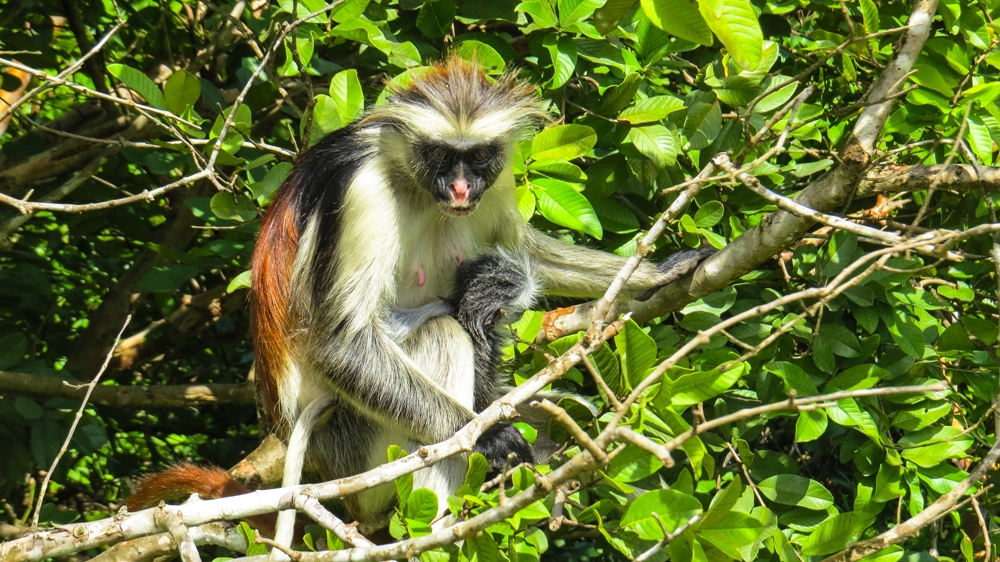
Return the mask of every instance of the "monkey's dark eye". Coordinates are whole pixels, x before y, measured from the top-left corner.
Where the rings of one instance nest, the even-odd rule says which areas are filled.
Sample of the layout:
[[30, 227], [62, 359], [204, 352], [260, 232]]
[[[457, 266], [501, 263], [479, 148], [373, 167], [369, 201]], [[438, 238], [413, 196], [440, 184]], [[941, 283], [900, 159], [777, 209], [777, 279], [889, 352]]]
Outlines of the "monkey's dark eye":
[[489, 157], [488, 151], [480, 149], [472, 152], [471, 157], [472, 161], [476, 163], [483, 163], [487, 161]]
[[448, 152], [444, 148], [438, 147], [430, 150], [429, 157], [433, 160], [437, 162], [444, 162], [448, 156]]

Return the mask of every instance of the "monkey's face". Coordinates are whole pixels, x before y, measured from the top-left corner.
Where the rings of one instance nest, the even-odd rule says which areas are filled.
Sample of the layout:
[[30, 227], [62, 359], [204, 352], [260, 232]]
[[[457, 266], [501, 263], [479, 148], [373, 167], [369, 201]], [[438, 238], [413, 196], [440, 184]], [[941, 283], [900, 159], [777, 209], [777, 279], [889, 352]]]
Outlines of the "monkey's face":
[[421, 187], [432, 194], [444, 213], [455, 216], [467, 215], [473, 211], [486, 189], [493, 185], [498, 175], [504, 168], [503, 147], [498, 144], [480, 144], [460, 149], [446, 144], [424, 143], [417, 146], [415, 152], [417, 177]]

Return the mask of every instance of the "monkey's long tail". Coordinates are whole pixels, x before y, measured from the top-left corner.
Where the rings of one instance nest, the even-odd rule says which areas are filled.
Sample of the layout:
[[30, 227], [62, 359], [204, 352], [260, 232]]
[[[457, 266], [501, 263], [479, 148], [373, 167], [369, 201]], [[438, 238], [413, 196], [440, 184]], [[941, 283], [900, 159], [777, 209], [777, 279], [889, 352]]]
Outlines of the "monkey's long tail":
[[[200, 467], [187, 462], [173, 467], [162, 472], [146, 476], [139, 483], [134, 493], [124, 501], [129, 511], [133, 512], [157, 506], [161, 501], [181, 499], [185, 500], [192, 494], [197, 493], [202, 499], [215, 499], [240, 495], [252, 492], [246, 486], [234, 479], [225, 471], [218, 466]], [[273, 513], [248, 517], [244, 519], [249, 525], [269, 537], [274, 537], [277, 515]]]

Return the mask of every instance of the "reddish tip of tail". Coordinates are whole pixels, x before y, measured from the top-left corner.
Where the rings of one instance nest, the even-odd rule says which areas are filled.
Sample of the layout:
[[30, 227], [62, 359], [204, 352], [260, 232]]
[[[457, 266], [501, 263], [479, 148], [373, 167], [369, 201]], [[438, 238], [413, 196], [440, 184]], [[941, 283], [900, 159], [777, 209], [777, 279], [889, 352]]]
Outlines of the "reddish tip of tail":
[[124, 502], [131, 512], [156, 506], [162, 501], [173, 500], [186, 500], [191, 494], [196, 493], [203, 499], [214, 499], [247, 493], [251, 490], [235, 480], [219, 467], [199, 467], [192, 464], [185, 463], [162, 472], [149, 475], [143, 478], [139, 483], [134, 494]]
[[[141, 479], [132, 495], [125, 500], [126, 507], [132, 512], [157, 506], [161, 501], [176, 500], [183, 501], [196, 492], [202, 499], [215, 499], [245, 494], [251, 492], [246, 486], [232, 478], [227, 472], [218, 467], [199, 467], [185, 462], [162, 472], [149, 475]], [[249, 517], [245, 519], [249, 524], [266, 536], [273, 536], [276, 522], [276, 513]]]

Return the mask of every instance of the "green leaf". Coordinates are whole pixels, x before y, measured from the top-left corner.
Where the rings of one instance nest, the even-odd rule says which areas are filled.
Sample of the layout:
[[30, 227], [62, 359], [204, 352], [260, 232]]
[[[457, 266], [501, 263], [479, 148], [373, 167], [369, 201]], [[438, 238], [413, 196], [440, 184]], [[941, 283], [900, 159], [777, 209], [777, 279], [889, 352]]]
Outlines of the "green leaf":
[[743, 494], [744, 490], [740, 476], [736, 476], [730, 484], [713, 498], [708, 510], [705, 513], [701, 521], [700, 525], [709, 527], [721, 520], [723, 516], [730, 512], [737, 503]]
[[181, 264], [171, 264], [163, 266], [155, 267], [144, 275], [135, 286], [135, 292], [173, 293], [199, 272], [198, 268]]
[[724, 210], [723, 204], [718, 201], [713, 200], [707, 202], [699, 208], [694, 217], [695, 225], [700, 228], [711, 228], [720, 222], [723, 217]]
[[629, 132], [629, 138], [637, 149], [661, 168], [673, 166], [676, 162], [678, 151], [678, 144], [675, 134], [662, 125], [651, 125], [632, 128]]
[[700, 0], [698, 3], [701, 14], [708, 26], [721, 41], [735, 62], [744, 69], [749, 70], [756, 69], [761, 61], [763, 50], [763, 35], [758, 22], [756, 13], [749, 0]]
[[[635, 532], [644, 540], [659, 540], [664, 538], [663, 527], [669, 533], [703, 511], [700, 503], [695, 497], [670, 489], [661, 489], [648, 492], [640, 496], [630, 505], [620, 522], [620, 527], [634, 527]], [[659, 515], [663, 528], [653, 516], [653, 512]]]
[[558, 26], [558, 20], [549, 3], [540, 1], [530, 1], [526, 2], [521, 2], [515, 10], [523, 12], [531, 16], [534, 24], [542, 28], [553, 28]]
[[830, 239], [827, 252], [827, 258], [828, 262], [823, 269], [822, 273], [824, 277], [831, 277], [835, 276], [839, 273], [853, 261], [855, 252], [857, 248], [857, 235], [851, 232], [845, 231], [837, 231]]
[[798, 506], [810, 509], [822, 511], [832, 506], [834, 498], [830, 492], [820, 483], [805, 477], [789, 474], [781, 474], [766, 479], [758, 484], [758, 488], [762, 495], [775, 502], [786, 505]]
[[316, 101], [313, 110], [309, 141], [310, 146], [314, 145], [326, 135], [343, 127], [346, 123], [342, 121], [337, 102], [332, 97], [321, 94], [316, 96]]
[[288, 162], [280, 162], [267, 171], [263, 179], [248, 186], [251, 190], [254, 198], [263, 198], [263, 200], [270, 200], [275, 192], [280, 188], [292, 169], [293, 165]]
[[814, 345], [819, 346], [828, 346], [834, 354], [843, 357], [852, 358], [856, 358], [862, 355], [861, 347], [856, 336], [849, 330], [845, 327], [839, 324], [823, 323], [820, 328], [818, 337], [814, 341]]
[[238, 290], [251, 288], [252, 272], [248, 270], [241, 273], [231, 280], [227, 287], [226, 292], [230, 294]]
[[337, 73], [331, 80], [329, 91], [330, 97], [334, 100], [336, 109], [342, 123], [346, 125], [360, 117], [364, 110], [364, 95], [355, 69], [349, 69]]
[[479, 64], [488, 71], [501, 72], [506, 68], [506, 62], [501, 54], [491, 45], [478, 41], [465, 39], [461, 41], [458, 45], [456, 53], [463, 59]]
[[604, 235], [599, 219], [589, 201], [569, 184], [560, 180], [548, 178], [539, 178], [531, 181], [534, 193], [537, 200], [538, 209], [545, 218], [555, 223], [592, 236], [597, 239], [601, 239]]
[[829, 393], [841, 390], [855, 390], [866, 389], [874, 387], [880, 379], [890, 376], [890, 372], [882, 368], [869, 364], [865, 364], [852, 367], [844, 371], [828, 381], [823, 391]]
[[928, 468], [934, 467], [952, 458], [965, 458], [967, 449], [973, 445], [973, 439], [967, 434], [963, 435], [961, 429], [949, 426], [940, 426], [925, 429], [903, 437], [897, 442], [901, 446], [910, 446], [931, 441], [930, 445], [906, 448], [902, 452], [902, 457], [921, 467]]
[[27, 338], [20, 332], [13, 332], [0, 337], [0, 369], [9, 369], [22, 361], [27, 352], [28, 342]]
[[234, 220], [240, 222], [245, 222], [251, 220], [257, 216], [255, 209], [252, 203], [248, 198], [241, 194], [226, 192], [218, 192], [211, 198], [210, 207], [213, 213], [219, 218], [227, 220]]
[[601, 7], [605, 2], [605, 0], [559, 0], [558, 5], [559, 19], [561, 27], [565, 27], [577, 22], [582, 21], [591, 16], [597, 8]]
[[684, 105], [682, 100], [669, 95], [661, 95], [639, 100], [629, 107], [621, 111], [618, 116], [619, 120], [627, 121], [633, 124], [640, 124], [644, 123], [657, 122], [664, 118], [671, 113], [683, 109]]
[[562, 38], [554, 34], [549, 34], [543, 40], [543, 46], [548, 50], [553, 63], [553, 76], [548, 88], [557, 89], [563, 86], [573, 75], [577, 61], [577, 52], [575, 44], [571, 38]]
[[698, 534], [702, 540], [725, 553], [731, 558], [740, 559], [740, 549], [751, 544], [759, 538], [764, 525], [756, 518], [748, 514], [735, 511], [731, 511], [709, 525], [701, 524], [698, 528]]
[[526, 186], [520, 184], [515, 191], [515, 196], [517, 203], [518, 210], [526, 222], [530, 220], [534, 214], [536, 206], [536, 198], [533, 191]]
[[469, 486], [473, 492], [478, 492], [485, 481], [489, 468], [489, 464], [486, 458], [481, 453], [475, 452], [470, 455], [468, 459], [468, 467], [465, 478], [465, 484]]
[[870, 34], [877, 33], [880, 28], [880, 19], [878, 9], [873, 0], [860, 0], [860, 6], [862, 13], [865, 31], [866, 34]]
[[438, 500], [436, 494], [431, 490], [423, 488], [412, 491], [406, 502], [403, 512], [406, 519], [418, 521], [429, 524], [433, 521], [438, 512]]
[[675, 380], [669, 381], [665, 379], [661, 386], [660, 395], [656, 399], [659, 406], [669, 395], [669, 405], [674, 406], [690, 406], [710, 399], [729, 389], [747, 371], [747, 363], [740, 363], [725, 372], [720, 372], [718, 368], [707, 371], [698, 371], [682, 375]]
[[827, 428], [828, 424], [828, 417], [825, 411], [818, 409], [817, 410], [805, 411], [800, 412], [796, 421], [795, 436], [795, 442], [807, 442], [815, 440], [822, 436]]
[[599, 33], [606, 35], [617, 27], [619, 21], [637, 0], [608, 0], [604, 5], [598, 8], [593, 15], [592, 21]]
[[153, 81], [140, 71], [124, 65], [115, 63], [107, 65], [107, 70], [114, 76], [118, 78], [127, 86], [143, 97], [149, 104], [158, 109], [167, 109], [166, 102], [160, 90]]
[[614, 114], [620, 112], [630, 104], [643, 81], [639, 74], [634, 72], [625, 76], [621, 83], [617, 85], [609, 87], [604, 93], [601, 99], [600, 112], [604, 114]]
[[856, 511], [836, 514], [822, 523], [808, 536], [795, 540], [802, 548], [801, 554], [808, 556], [815, 556], [833, 553], [842, 550], [857, 540], [863, 531], [869, 527], [875, 520], [875, 515], [869, 513]]
[[[342, 22], [362, 16], [371, 0], [346, 0], [341, 4], [334, 8], [329, 13], [330, 17], [335, 21]], [[311, 13], [317, 10], [312, 10]], [[286, 2], [289, 0], [282, 0]]]
[[164, 101], [166, 109], [177, 115], [181, 115], [197, 101], [201, 94], [201, 86], [199, 78], [182, 68], [170, 75], [164, 86]]
[[996, 82], [985, 82], [972, 87], [964, 91], [962, 95], [963, 100], [976, 102], [984, 106], [992, 102], [1000, 96], [1000, 83]]
[[901, 319], [891, 312], [889, 314], [883, 315], [883, 319], [886, 323], [891, 336], [898, 346], [908, 355], [918, 360], [923, 358], [925, 343], [924, 336], [920, 328], [907, 319]]
[[818, 388], [811, 378], [802, 368], [795, 364], [789, 362], [779, 361], [773, 361], [763, 366], [764, 370], [775, 374], [783, 379], [786, 392], [794, 389], [798, 396], [810, 396], [819, 394]]
[[838, 408], [847, 414], [851, 424], [855, 426], [876, 444], [881, 444], [882, 442], [878, 427], [873, 417], [867, 410], [863, 408], [852, 398], [847, 398], [838, 401]]
[[455, 3], [451, 0], [434, 0], [432, 1], [425, 1], [418, 14], [416, 22], [417, 28], [427, 37], [433, 39], [438, 39], [450, 34], [452, 25], [455, 18]]
[[641, 5], [644, 13], [656, 27], [680, 38], [707, 46], [712, 44], [714, 39], [711, 29], [696, 4], [687, 0], [641, 0]]
[[606, 343], [590, 354], [590, 360], [607, 384], [610, 389], [618, 396], [622, 395], [627, 389], [622, 376], [618, 358], [607, 343]]
[[614, 339], [622, 364], [624, 375], [633, 388], [640, 383], [646, 375], [647, 371], [655, 365], [657, 356], [657, 349], [655, 341], [647, 334], [633, 320], [628, 320]]
[[583, 125], [567, 124], [553, 127], [543, 130], [533, 139], [529, 156], [535, 160], [546, 160], [550, 159], [569, 160], [586, 155], [592, 150], [597, 141], [597, 134], [592, 128]]

